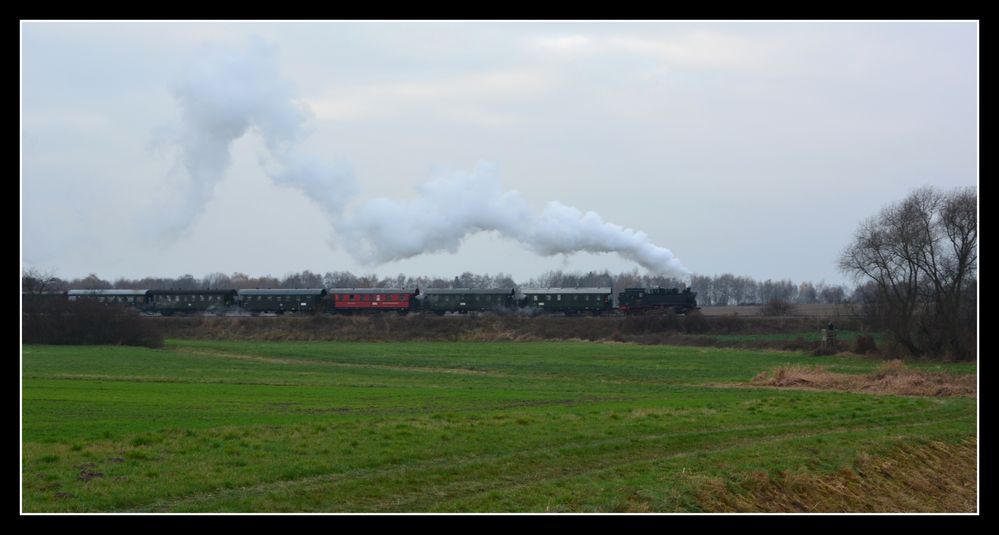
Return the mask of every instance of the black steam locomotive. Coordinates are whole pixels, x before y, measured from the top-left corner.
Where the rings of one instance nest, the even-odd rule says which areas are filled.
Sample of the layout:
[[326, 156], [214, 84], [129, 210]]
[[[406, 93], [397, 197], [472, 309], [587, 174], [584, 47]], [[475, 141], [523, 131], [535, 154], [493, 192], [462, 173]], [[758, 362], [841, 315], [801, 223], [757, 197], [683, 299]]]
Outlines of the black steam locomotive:
[[626, 288], [624, 292], [619, 293], [618, 308], [623, 314], [647, 314], [653, 312], [663, 312], [671, 310], [678, 314], [684, 314], [691, 310], [699, 308], [696, 302], [696, 293], [687, 288], [682, 291], [676, 288], [666, 288], [657, 287], [653, 288]]

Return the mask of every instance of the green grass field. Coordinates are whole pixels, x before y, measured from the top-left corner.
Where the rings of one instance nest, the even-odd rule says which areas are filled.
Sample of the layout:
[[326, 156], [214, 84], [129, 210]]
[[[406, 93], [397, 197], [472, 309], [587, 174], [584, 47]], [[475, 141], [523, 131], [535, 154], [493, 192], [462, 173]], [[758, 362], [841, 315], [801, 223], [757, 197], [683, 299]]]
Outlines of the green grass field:
[[[819, 478], [846, 472], [863, 475], [866, 459], [893, 459], [902, 448], [966, 444], [976, 435], [976, 401], [971, 398], [928, 398], [724, 387], [724, 383], [747, 383], [759, 372], [787, 364], [819, 364], [836, 373], [863, 373], [875, 370], [880, 362], [856, 357], [816, 357], [787, 352], [592, 343], [445, 343], [217, 342], [170, 340], [163, 351], [127, 347], [29, 346], [22, 347], [22, 509], [26, 512], [261, 512], [265, 511], [384, 512], [626, 512], [719, 511], [753, 493], [761, 479], [778, 483], [793, 473]], [[975, 374], [974, 364], [924, 365], [929, 369]], [[913, 507], [934, 510], [932, 491], [925, 500], [915, 499]]]

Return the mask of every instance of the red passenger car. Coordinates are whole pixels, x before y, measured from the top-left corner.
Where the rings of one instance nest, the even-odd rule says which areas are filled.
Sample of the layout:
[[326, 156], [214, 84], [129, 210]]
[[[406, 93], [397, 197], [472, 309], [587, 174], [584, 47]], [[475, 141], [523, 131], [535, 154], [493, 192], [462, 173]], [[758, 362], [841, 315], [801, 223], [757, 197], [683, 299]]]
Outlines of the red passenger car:
[[334, 288], [328, 290], [328, 298], [331, 300], [329, 310], [335, 313], [356, 313], [384, 311], [395, 311], [403, 315], [417, 306], [416, 297], [419, 293], [419, 289], [387, 288]]

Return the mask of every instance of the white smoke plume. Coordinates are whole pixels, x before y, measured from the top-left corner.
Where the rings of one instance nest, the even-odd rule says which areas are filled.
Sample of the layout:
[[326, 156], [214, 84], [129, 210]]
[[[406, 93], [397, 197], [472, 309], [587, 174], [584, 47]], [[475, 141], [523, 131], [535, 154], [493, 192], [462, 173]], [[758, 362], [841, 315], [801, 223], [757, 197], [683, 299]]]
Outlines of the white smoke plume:
[[295, 101], [292, 86], [280, 76], [275, 48], [258, 39], [251, 41], [246, 49], [205, 47], [179, 78], [172, 91], [182, 112], [180, 125], [169, 130], [175, 133], [166, 141], [178, 149], [180, 166], [185, 172], [186, 181], [174, 186], [182, 202], [174, 204], [168, 219], [168, 233], [174, 233], [187, 227], [204, 208], [216, 185], [230, 165], [230, 150], [233, 142], [252, 131], [260, 135], [268, 152], [260, 156], [260, 164], [275, 183], [299, 189], [320, 205], [326, 215], [332, 220], [358, 190], [351, 169], [345, 165], [333, 166], [314, 156], [300, 153], [295, 147], [306, 132], [305, 125], [312, 115], [306, 107]]
[[655, 245], [645, 233], [606, 222], [596, 212], [587, 212], [553, 201], [548, 203], [540, 214], [533, 211], [517, 191], [502, 191], [495, 166], [480, 161], [471, 174], [455, 174], [435, 179], [418, 187], [416, 197], [408, 200], [374, 199], [356, 208], [350, 216], [340, 220], [338, 229], [352, 254], [365, 263], [380, 263], [412, 257], [423, 253], [456, 252], [464, 237], [482, 231], [496, 231], [541, 255], [569, 254], [579, 252], [603, 253], [614, 252], [641, 265], [652, 273], [689, 276], [690, 272], [666, 249]]
[[204, 208], [229, 165], [231, 144], [252, 130], [261, 135], [267, 151], [259, 157], [260, 164], [275, 183], [298, 189], [319, 205], [351, 253], [366, 264], [382, 263], [440, 251], [457, 252], [464, 237], [482, 231], [496, 231], [541, 255], [615, 252], [657, 274], [689, 275], [689, 271], [667, 249], [654, 245], [645, 233], [603, 221], [600, 215], [550, 201], [538, 215], [516, 191], [502, 191], [495, 166], [480, 162], [471, 174], [452, 174], [421, 185], [415, 198], [407, 200], [373, 199], [348, 212], [348, 203], [359, 189], [349, 166], [328, 164], [316, 156], [301, 153], [295, 148], [306, 132], [305, 127], [312, 114], [294, 99], [292, 87], [280, 76], [275, 48], [255, 39], [246, 50], [223, 48], [205, 49], [180, 78], [173, 91], [181, 109], [181, 123], [170, 143], [178, 148], [180, 166], [186, 171], [187, 185], [178, 188], [182, 203], [159, 220], [173, 232], [185, 229]]

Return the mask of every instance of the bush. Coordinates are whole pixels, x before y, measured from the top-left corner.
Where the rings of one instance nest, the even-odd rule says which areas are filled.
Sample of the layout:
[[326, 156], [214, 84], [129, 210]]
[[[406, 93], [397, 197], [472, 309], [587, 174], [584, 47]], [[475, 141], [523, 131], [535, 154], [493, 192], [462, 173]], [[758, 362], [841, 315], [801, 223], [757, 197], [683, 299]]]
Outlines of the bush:
[[163, 335], [154, 323], [139, 316], [138, 311], [119, 305], [114, 305], [84, 300], [74, 302], [58, 300], [43, 302], [25, 302], [22, 314], [22, 342], [29, 343], [63, 345], [87, 345], [104, 344], [140, 346], [157, 348], [163, 346]]
[[863, 335], [856, 338], [852, 352], [860, 354], [877, 353], [878, 350], [873, 337], [868, 335]]
[[688, 313], [685, 318], [685, 329], [687, 333], [702, 333], [706, 332], [710, 329], [710, 325], [708, 321], [700, 311], [695, 310]]
[[761, 314], [768, 316], [789, 316], [795, 311], [796, 306], [788, 300], [779, 298], [772, 298], [761, 309]]

